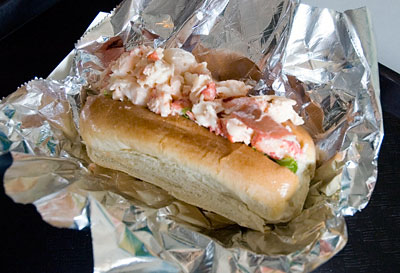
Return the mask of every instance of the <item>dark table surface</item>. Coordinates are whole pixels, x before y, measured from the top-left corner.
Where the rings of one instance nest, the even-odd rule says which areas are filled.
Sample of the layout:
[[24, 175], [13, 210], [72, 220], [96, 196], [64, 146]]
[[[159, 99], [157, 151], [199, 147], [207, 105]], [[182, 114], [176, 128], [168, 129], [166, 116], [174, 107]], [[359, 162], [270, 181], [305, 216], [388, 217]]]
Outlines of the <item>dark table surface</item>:
[[[346, 217], [349, 236], [349, 240], [345, 248], [337, 255], [314, 272], [400, 272], [400, 204], [399, 200], [400, 164], [400, 75], [380, 65], [381, 93], [382, 105], [384, 116], [385, 136], [379, 158], [379, 175], [377, 184], [369, 205], [361, 212], [352, 217]], [[54, 0], [46, 6], [47, 10], [43, 12], [44, 8], [32, 9], [19, 0], [13, 2], [21, 2], [13, 12], [20, 22], [19, 25], [0, 25], [0, 58], [2, 67], [0, 75], [1, 87], [0, 91], [2, 96], [8, 95], [25, 82], [37, 77], [46, 77], [71, 50], [78, 39], [99, 11], [110, 11], [120, 2], [111, 0], [97, 1]], [[91, 236], [89, 228], [82, 231], [55, 228], [42, 221], [34, 206], [16, 204], [4, 194], [4, 188], [0, 187], [1, 222], [0, 227], [0, 248], [1, 272], [93, 272]], [[11, 155], [0, 156], [0, 167], [1, 181], [3, 172], [11, 163]], [[4, 3], [13, 1], [2, 1], [0, 5], [0, 16], [4, 15]], [[11, 10], [6, 10], [9, 17]], [[31, 9], [28, 13], [25, 9]]]

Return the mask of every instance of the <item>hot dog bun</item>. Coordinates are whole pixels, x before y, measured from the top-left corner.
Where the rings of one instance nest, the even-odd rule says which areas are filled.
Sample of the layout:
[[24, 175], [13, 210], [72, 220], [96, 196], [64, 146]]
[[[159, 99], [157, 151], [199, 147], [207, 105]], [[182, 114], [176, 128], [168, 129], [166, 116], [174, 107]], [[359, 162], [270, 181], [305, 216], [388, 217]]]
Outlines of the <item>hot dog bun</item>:
[[88, 98], [81, 113], [80, 124], [80, 132], [87, 149], [88, 154], [92, 161], [101, 166], [122, 171], [163, 188], [176, 198], [188, 203], [219, 214], [243, 226], [263, 231], [266, 223], [274, 223], [285, 222], [291, 219], [301, 211], [308, 190], [310, 178], [315, 169], [315, 149], [312, 139], [304, 129], [290, 125], [305, 152], [298, 164], [299, 168], [296, 174], [272, 161], [268, 157], [244, 144], [230, 142], [226, 139], [209, 132], [208, 130], [181, 116], [162, 117], [143, 107], [134, 105], [130, 102], [115, 101], [104, 96], [93, 96]]

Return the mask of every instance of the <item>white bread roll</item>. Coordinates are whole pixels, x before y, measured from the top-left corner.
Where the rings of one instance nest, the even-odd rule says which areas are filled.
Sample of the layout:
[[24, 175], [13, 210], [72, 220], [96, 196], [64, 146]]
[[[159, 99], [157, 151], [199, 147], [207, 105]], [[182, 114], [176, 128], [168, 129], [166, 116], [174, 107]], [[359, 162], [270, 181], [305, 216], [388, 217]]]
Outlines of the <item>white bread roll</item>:
[[315, 149], [312, 139], [304, 129], [290, 125], [304, 151], [296, 174], [272, 161], [268, 157], [244, 144], [232, 143], [189, 120], [179, 116], [162, 117], [141, 106], [136, 106], [129, 102], [116, 101], [103, 96], [89, 97], [81, 113], [80, 132], [87, 149], [88, 154], [92, 161], [101, 166], [121, 171], [165, 189], [173, 196], [188, 203], [219, 214], [243, 226], [263, 231], [266, 223], [277, 223], [289, 221], [301, 211], [308, 190], [310, 178], [315, 169]]

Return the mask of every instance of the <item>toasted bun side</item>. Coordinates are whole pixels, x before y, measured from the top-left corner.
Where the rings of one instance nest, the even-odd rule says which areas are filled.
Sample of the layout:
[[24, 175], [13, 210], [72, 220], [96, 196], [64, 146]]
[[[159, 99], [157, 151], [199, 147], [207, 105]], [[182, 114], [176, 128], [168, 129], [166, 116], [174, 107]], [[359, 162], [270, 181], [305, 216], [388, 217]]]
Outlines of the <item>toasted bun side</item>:
[[[101, 151], [88, 147], [88, 153], [91, 159], [99, 165], [124, 172], [130, 175], [152, 183], [168, 191], [173, 196], [178, 199], [207, 210], [216, 212], [241, 225], [257, 230], [263, 231], [265, 220], [247, 208], [245, 204], [227, 194], [222, 193], [216, 194], [214, 190], [207, 185], [214, 182], [199, 175], [199, 174], [181, 166], [168, 163], [147, 155], [133, 152], [119, 152]], [[197, 182], [202, 180], [202, 184]], [[135, 162], [133, 165], [129, 162]]]
[[[81, 113], [80, 132], [87, 147], [89, 157], [96, 163], [104, 167], [119, 170], [161, 187], [177, 198], [186, 202], [217, 213], [243, 226], [262, 231], [265, 223], [275, 223], [287, 221], [300, 211], [308, 190], [309, 176], [297, 175], [286, 168], [278, 165], [262, 154], [243, 144], [233, 143], [182, 117], [171, 117], [163, 118], [142, 107], [126, 102], [117, 101], [101, 96], [89, 97]], [[298, 137], [305, 133], [305, 144], [312, 138], [301, 130]], [[307, 161], [303, 170], [309, 170]]]

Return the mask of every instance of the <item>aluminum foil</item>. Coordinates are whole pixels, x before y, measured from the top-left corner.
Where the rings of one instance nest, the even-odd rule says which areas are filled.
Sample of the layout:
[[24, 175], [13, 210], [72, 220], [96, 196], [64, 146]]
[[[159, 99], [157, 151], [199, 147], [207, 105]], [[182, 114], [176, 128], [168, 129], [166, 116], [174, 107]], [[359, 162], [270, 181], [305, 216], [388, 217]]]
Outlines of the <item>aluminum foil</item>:
[[[380, 105], [376, 52], [369, 14], [364, 8], [340, 13], [331, 10], [315, 8], [288, 0], [252, 0], [196, 1], [126, 0], [110, 13], [100, 13], [76, 44], [75, 48], [46, 79], [35, 79], [25, 84], [0, 103], [0, 152], [12, 152], [14, 164], [7, 170], [4, 181], [6, 193], [17, 203], [33, 203], [45, 221], [55, 226], [80, 229], [90, 225], [92, 236], [95, 272], [308, 272], [325, 262], [343, 248], [347, 240], [344, 216], [352, 215], [367, 205], [377, 180], [377, 158], [383, 135], [383, 125]], [[270, 92], [295, 99], [298, 103], [297, 110], [305, 120], [305, 125], [314, 138], [318, 152], [318, 169], [312, 182], [303, 212], [289, 223], [273, 225], [264, 233], [242, 228], [219, 216], [176, 200], [157, 187], [119, 172], [101, 168], [90, 162], [79, 136], [79, 111], [85, 97], [91, 93], [106, 66], [124, 50], [138, 44], [168, 47], [180, 47], [195, 53], [222, 49], [235, 51], [256, 69], [256, 74], [242, 75], [255, 85], [253, 94], [262, 94]]]

